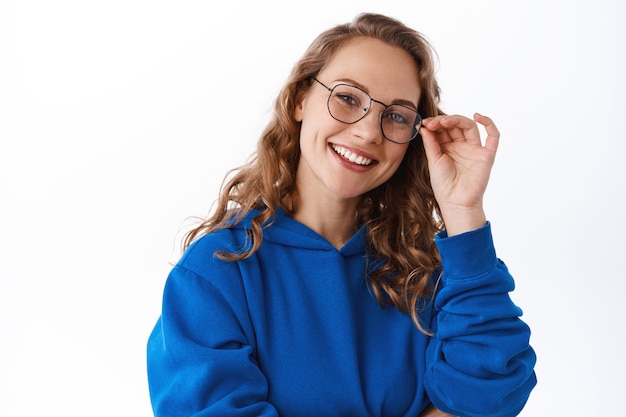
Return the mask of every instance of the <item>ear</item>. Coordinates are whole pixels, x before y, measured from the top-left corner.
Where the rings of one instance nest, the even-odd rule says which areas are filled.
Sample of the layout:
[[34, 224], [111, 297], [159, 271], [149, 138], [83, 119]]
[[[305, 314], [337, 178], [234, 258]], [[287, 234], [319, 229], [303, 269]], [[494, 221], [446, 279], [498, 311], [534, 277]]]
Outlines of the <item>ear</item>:
[[301, 91], [297, 93], [295, 100], [295, 105], [293, 113], [293, 117], [295, 121], [299, 123], [302, 122], [303, 118], [304, 106], [306, 99], [306, 94]]

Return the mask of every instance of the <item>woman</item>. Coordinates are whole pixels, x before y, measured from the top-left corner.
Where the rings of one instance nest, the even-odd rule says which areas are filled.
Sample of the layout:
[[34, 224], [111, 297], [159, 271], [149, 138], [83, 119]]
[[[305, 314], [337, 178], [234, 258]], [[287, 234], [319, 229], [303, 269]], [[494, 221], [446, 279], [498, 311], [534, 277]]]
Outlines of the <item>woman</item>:
[[[529, 329], [519, 318], [521, 312], [508, 298], [514, 281], [496, 256], [482, 202], [500, 136], [492, 120], [476, 113], [473, 120], [460, 116], [446, 116], [439, 108], [439, 88], [435, 79], [431, 48], [419, 33], [384, 15], [363, 14], [350, 23], [327, 30], [315, 40], [295, 67], [277, 100], [274, 117], [263, 134], [254, 160], [237, 171], [224, 187], [214, 214], [185, 236], [186, 251], [169, 276], [164, 292], [162, 314], [150, 337], [148, 347], [149, 386], [156, 416], [410, 416], [443, 415], [440, 411], [461, 416], [513, 416], [520, 412], [535, 384], [535, 355], [529, 344]], [[487, 137], [483, 147], [476, 123], [485, 126]]]

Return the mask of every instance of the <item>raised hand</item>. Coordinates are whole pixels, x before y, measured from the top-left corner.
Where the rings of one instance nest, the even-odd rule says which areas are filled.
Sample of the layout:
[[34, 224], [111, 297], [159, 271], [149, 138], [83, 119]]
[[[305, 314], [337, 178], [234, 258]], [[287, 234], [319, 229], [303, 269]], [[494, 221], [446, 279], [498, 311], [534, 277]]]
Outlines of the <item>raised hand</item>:
[[[434, 117], [425, 119], [420, 130], [427, 156], [433, 191], [441, 210], [448, 234], [450, 236], [479, 228], [487, 222], [483, 207], [483, 196], [486, 189], [497, 149], [500, 135], [491, 118], [476, 113], [473, 120], [459, 115]], [[487, 133], [484, 147], [482, 143], [477, 123], [484, 126]]]

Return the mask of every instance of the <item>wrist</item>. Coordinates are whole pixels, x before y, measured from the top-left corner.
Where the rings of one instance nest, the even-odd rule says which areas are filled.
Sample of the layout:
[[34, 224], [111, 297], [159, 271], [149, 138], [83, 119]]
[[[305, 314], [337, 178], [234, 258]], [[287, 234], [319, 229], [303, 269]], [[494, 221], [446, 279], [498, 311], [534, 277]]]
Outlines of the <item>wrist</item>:
[[483, 227], [487, 222], [486, 215], [482, 207], [469, 208], [465, 207], [448, 207], [446, 208], [441, 208], [442, 217], [444, 222], [448, 238], [449, 237], [472, 231]]

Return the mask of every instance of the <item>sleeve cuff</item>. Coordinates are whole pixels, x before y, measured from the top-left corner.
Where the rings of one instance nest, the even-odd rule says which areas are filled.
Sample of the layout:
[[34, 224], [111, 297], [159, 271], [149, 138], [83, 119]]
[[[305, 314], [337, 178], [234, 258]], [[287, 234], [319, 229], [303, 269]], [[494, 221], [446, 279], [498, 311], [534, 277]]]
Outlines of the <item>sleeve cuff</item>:
[[445, 230], [437, 234], [435, 238], [435, 242], [438, 248], [441, 258], [443, 270], [444, 274], [449, 278], [455, 279], [466, 279], [475, 277], [484, 274], [496, 267], [498, 263], [493, 242], [490, 222], [487, 222], [485, 226], [475, 230], [450, 237], [448, 237]]

